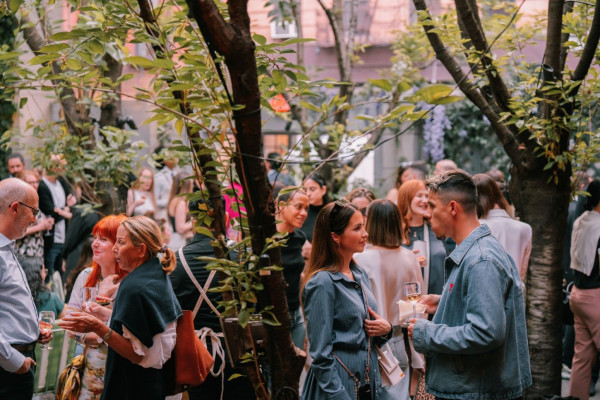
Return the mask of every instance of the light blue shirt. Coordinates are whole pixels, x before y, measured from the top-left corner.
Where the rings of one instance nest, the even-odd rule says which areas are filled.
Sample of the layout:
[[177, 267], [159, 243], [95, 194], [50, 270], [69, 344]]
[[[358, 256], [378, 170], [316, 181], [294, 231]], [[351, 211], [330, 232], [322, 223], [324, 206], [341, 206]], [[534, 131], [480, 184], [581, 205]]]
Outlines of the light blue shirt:
[[26, 359], [20, 352], [12, 348], [10, 344], [27, 344], [37, 341], [39, 334], [39, 328], [36, 308], [26, 278], [25, 274], [15, 256], [13, 242], [0, 233], [0, 367], [10, 372], [18, 370]]

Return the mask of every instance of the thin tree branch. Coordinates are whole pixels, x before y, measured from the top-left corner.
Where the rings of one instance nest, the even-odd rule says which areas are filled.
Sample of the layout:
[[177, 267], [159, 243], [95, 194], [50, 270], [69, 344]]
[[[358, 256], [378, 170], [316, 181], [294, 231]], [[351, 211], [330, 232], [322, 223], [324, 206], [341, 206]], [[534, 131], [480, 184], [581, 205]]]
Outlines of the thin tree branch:
[[[568, 49], [565, 45], [571, 35], [567, 32], [563, 32], [561, 36], [561, 46], [560, 67], [560, 71], [564, 71], [568, 54]], [[574, 4], [572, 1], [566, 1], [564, 5], [563, 15], [572, 12]]]
[[496, 102], [502, 111], [510, 112], [509, 102], [510, 96], [507, 87], [494, 64], [488, 48], [488, 44], [478, 16], [478, 10], [475, 2], [466, 0], [455, 0], [457, 12], [463, 22], [468, 35], [476, 50], [481, 53], [480, 60], [483, 66]]
[[[594, 59], [596, 50], [597, 50], [600, 39], [600, 1], [597, 0], [595, 5], [594, 14], [589, 34], [581, 56], [572, 78], [575, 81], [580, 81], [584, 80]], [[569, 95], [576, 94], [580, 85]]]
[[[460, 65], [447, 50], [437, 33], [433, 31], [434, 27], [430, 24], [422, 24], [423, 28], [436, 56], [451, 75], [461, 90], [483, 113], [487, 117], [512, 161], [515, 165], [520, 165], [522, 161], [519, 149], [519, 144], [515, 136], [509, 128], [500, 121], [500, 116], [493, 109], [490, 104], [481, 94], [464, 73]], [[429, 20], [431, 20], [425, 0], [413, 0], [416, 9], [427, 14]]]

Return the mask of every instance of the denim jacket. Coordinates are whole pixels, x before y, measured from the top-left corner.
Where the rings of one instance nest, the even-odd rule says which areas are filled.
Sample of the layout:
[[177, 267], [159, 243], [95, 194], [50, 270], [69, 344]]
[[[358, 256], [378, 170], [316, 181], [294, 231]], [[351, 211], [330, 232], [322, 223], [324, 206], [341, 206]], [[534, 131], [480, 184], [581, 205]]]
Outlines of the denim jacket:
[[478, 399], [497, 400], [512, 399], [523, 395], [524, 389], [532, 384], [530, 368], [522, 287], [518, 271], [513, 261], [499, 243], [491, 234], [487, 225], [480, 225], [445, 259], [445, 273], [447, 278], [437, 311], [432, 321], [420, 320], [414, 325], [413, 340], [415, 349], [426, 356], [426, 390], [437, 397], [453, 399]]

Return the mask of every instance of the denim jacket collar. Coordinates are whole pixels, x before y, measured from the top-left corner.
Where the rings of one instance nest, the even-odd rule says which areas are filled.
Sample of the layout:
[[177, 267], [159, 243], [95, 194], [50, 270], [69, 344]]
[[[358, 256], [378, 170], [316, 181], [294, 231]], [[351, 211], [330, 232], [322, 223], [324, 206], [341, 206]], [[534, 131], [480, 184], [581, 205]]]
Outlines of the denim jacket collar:
[[[355, 262], [354, 260], [351, 260], [350, 264], [350, 268], [355, 277], [355, 278], [357, 282], [361, 282], [361, 281], [363, 277], [363, 273], [362, 271]], [[338, 271], [338, 272], [333, 273], [331, 274], [332, 280], [336, 281], [345, 280], [349, 281], [349, 279], [342, 273]]]
[[469, 250], [479, 239], [483, 237], [491, 234], [489, 228], [486, 224], [482, 224], [471, 233], [463, 242], [458, 245], [455, 249], [448, 257], [450, 259], [454, 262], [455, 265], [459, 265], [462, 261], [466, 254]]

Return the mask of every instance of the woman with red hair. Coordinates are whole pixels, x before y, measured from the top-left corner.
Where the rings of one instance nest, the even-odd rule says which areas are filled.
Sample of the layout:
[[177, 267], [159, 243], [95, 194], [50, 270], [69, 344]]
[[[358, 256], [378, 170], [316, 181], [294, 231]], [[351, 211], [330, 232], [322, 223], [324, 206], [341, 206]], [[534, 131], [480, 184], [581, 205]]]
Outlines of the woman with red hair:
[[[100, 220], [94, 227], [92, 231], [94, 238], [92, 245], [93, 254], [91, 266], [80, 273], [75, 282], [68, 306], [69, 311], [78, 311], [82, 310], [90, 312], [104, 320], [108, 320], [112, 311], [112, 302], [115, 298], [119, 283], [126, 273], [120, 269], [116, 261], [112, 248], [116, 240], [117, 230], [121, 222], [128, 218], [124, 215], [110, 215]], [[85, 345], [85, 365], [79, 400], [93, 400], [100, 399], [104, 385], [103, 379], [108, 347], [93, 333], [86, 334], [71, 334], [75, 340]], [[88, 307], [84, 306], [84, 288], [96, 288], [97, 294], [96, 299], [91, 299], [91, 303]]]

